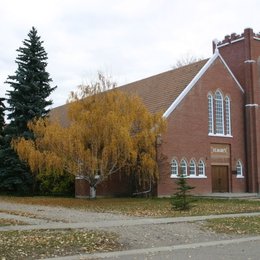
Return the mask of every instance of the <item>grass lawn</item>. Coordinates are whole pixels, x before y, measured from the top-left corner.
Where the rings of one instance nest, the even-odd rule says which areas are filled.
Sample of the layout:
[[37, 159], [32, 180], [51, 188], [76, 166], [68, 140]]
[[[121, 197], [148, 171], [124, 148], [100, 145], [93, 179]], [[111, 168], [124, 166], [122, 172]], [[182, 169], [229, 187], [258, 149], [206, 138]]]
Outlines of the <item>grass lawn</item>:
[[235, 213], [252, 212], [260, 212], [260, 200], [250, 200], [228, 199], [210, 199], [200, 198], [192, 204], [195, 206], [189, 211], [175, 211], [171, 209], [170, 198], [106, 198], [90, 200], [88, 199], [63, 198], [51, 197], [15, 197], [1, 196], [0, 199], [3, 201], [36, 205], [55, 206], [59, 206], [97, 212], [108, 212], [121, 213], [127, 215], [147, 217], [164, 217], [187, 216], [221, 214]]
[[204, 227], [208, 229], [210, 229], [218, 233], [234, 234], [249, 235], [259, 235], [260, 233], [260, 216], [255, 216], [257, 217], [249, 217], [229, 218], [224, 218], [208, 220], [207, 221]]
[[111, 251], [120, 249], [121, 245], [117, 242], [118, 238], [116, 234], [112, 233], [98, 231], [70, 230], [64, 230], [60, 231], [54, 230], [35, 230], [31, 231], [9, 231], [1, 232], [0, 239], [0, 259], [15, 259], [19, 260], [26, 259], [35, 259], [70, 255], [74, 255], [82, 253], [92, 253], [98, 251]]

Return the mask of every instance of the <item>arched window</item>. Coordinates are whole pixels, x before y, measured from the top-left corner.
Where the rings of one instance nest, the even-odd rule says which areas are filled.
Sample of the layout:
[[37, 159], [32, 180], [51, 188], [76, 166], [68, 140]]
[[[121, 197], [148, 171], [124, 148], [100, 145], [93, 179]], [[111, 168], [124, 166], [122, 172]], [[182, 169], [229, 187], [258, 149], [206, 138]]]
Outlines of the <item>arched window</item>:
[[216, 91], [215, 96], [215, 107], [216, 125], [216, 134], [220, 134], [224, 135], [224, 121], [223, 104], [223, 97], [220, 91]]
[[189, 173], [190, 176], [195, 176], [196, 174], [196, 164], [194, 160], [193, 159], [190, 161], [189, 170], [190, 170]]
[[187, 164], [186, 160], [182, 159], [180, 165], [181, 170], [181, 174], [184, 176], [187, 176]]
[[225, 98], [225, 118], [226, 122], [225, 120], [226, 130], [226, 135], [231, 135], [231, 123], [230, 108], [230, 99], [227, 95]]
[[178, 164], [176, 160], [174, 160], [176, 159], [172, 160], [171, 165], [171, 176], [177, 176], [178, 174]]
[[236, 165], [237, 177], [243, 177], [243, 167], [241, 161], [238, 160]]
[[213, 102], [213, 96], [210, 94], [208, 94], [208, 130], [209, 134], [214, 134], [214, 117]]
[[200, 160], [198, 164], [198, 175], [201, 176], [205, 176], [205, 165], [203, 161], [204, 160]]

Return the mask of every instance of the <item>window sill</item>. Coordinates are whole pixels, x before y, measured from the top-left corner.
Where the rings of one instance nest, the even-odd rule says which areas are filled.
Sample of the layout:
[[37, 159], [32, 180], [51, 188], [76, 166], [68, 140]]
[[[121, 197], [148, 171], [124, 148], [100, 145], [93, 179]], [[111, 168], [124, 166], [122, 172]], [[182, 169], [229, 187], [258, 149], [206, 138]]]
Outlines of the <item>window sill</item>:
[[236, 176], [236, 178], [241, 179], [245, 178], [243, 177], [245, 176]]
[[209, 133], [208, 136], [217, 137], [222, 137], [231, 138], [234, 136], [230, 135], [219, 134], [215, 134]]
[[200, 179], [207, 178], [207, 176], [203, 175], [198, 175], [196, 176], [189, 176], [189, 178]]
[[[206, 176], [204, 176], [200, 175], [202, 176], [196, 175], [197, 176], [192, 176], [188, 175], [190, 176], [185, 176], [185, 178], [190, 179], [204, 179], [208, 177]], [[176, 175], [172, 175], [169, 177], [174, 178], [180, 178], [180, 176]]]

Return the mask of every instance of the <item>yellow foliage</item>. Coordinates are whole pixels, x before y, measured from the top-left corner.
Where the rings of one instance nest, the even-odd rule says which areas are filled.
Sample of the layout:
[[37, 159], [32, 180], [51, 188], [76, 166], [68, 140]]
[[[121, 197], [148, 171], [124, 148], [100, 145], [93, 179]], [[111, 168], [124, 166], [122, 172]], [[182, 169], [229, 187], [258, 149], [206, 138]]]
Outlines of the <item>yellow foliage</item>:
[[165, 130], [165, 122], [160, 114], [151, 115], [137, 96], [127, 94], [115, 89], [102, 93], [94, 93], [86, 98], [84, 92], [82, 95], [72, 94], [69, 107], [70, 126], [64, 127], [57, 122], [50, 121], [47, 119], [41, 119], [29, 123], [29, 128], [35, 135], [35, 140], [26, 140], [23, 138], [13, 141], [13, 145], [17, 151], [21, 159], [27, 162], [33, 172], [42, 171], [48, 172], [52, 171], [61, 172], [65, 170], [76, 176], [81, 175], [85, 177], [93, 186], [105, 179], [111, 174], [128, 165], [133, 165], [138, 164], [137, 171], [141, 178], [157, 178], [156, 152], [155, 147], [157, 136]]

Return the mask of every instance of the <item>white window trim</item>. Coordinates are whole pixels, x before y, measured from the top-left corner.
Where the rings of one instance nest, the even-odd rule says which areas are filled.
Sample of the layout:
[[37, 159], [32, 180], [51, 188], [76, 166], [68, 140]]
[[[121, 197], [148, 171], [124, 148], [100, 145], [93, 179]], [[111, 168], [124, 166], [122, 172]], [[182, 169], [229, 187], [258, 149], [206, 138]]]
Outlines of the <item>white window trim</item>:
[[[198, 176], [200, 176], [201, 177], [206, 176], [205, 162], [203, 160], [199, 160], [198, 165]], [[203, 174], [200, 174], [199, 168], [201, 168], [199, 166], [202, 161], [203, 167]]]
[[237, 174], [236, 177], [237, 178], [244, 178], [243, 167], [243, 166], [240, 160], [239, 159], [236, 163], [236, 171], [237, 169], [237, 165], [239, 164], [241, 168], [241, 174]]
[[183, 174], [182, 173], [182, 163], [186, 164], [185, 165], [185, 171], [187, 172], [182, 175], [186, 177], [188, 176], [188, 165], [186, 160], [184, 159], [183, 158], [180, 162], [180, 167], [181, 171], [179, 175]]
[[[207, 96], [208, 98], [208, 121], [210, 120], [209, 107], [209, 100], [211, 97], [211, 109], [213, 112], [211, 116], [211, 121], [213, 122], [213, 126], [211, 126], [213, 132], [210, 132], [209, 129], [208, 129], [208, 136], [217, 137], [225, 137], [231, 138], [233, 137], [232, 133], [231, 116], [231, 100], [229, 96], [225, 96], [225, 98], [223, 98], [222, 91], [218, 89], [215, 93], [214, 98], [210, 91]], [[219, 93], [221, 97], [222, 101], [221, 103], [222, 115], [222, 132], [224, 133], [216, 133], [216, 114], [215, 116], [216, 110], [216, 94]], [[229, 134], [227, 131], [227, 125], [229, 129]], [[228, 104], [228, 112], [227, 109], [227, 102]], [[228, 122], [227, 119], [227, 112], [228, 114]], [[209, 121], [208, 123], [208, 128], [209, 128]]]
[[[212, 94], [210, 92], [208, 95], [208, 103], [209, 101], [209, 97], [211, 101], [211, 107], [210, 105], [211, 113], [211, 125], [212, 131], [210, 132], [209, 130], [209, 134], [214, 134], [214, 99]], [[208, 105], [208, 114], [209, 112], [209, 103]]]
[[[180, 167], [179, 165], [177, 160], [175, 159], [174, 158], [171, 162], [171, 166], [173, 161], [177, 162], [176, 163], [177, 170], [177, 174], [172, 174], [171, 172], [170, 178], [175, 179], [180, 178], [179, 169], [180, 168], [181, 168], [181, 162], [183, 162], [183, 160], [186, 164], [187, 175], [184, 175], [185, 178], [190, 179], [205, 179], [207, 178], [206, 174], [205, 163], [203, 160], [200, 160], [203, 164], [204, 167], [203, 168], [204, 174], [199, 175], [198, 165], [196, 163], [194, 159], [190, 160], [193, 161], [195, 164], [195, 175], [188, 175], [188, 165], [187, 160], [183, 159], [180, 162]], [[190, 167], [190, 164], [189, 165]]]
[[195, 175], [197, 176], [193, 176], [189, 177], [191, 178], [194, 179], [192, 178], [197, 179], [205, 179], [208, 177], [205, 175]]
[[[189, 167], [189, 176], [192, 177], [196, 176], [197, 172], [197, 168], [196, 170], [197, 166], [196, 168], [196, 163], [194, 159], [193, 158], [190, 162]], [[190, 168], [191, 170], [191, 166], [192, 162], [194, 165], [194, 174], [191, 174]]]
[[[215, 111], [216, 117], [215, 116], [216, 130], [217, 132], [217, 101], [221, 102], [221, 122], [222, 120], [221, 125], [221, 133], [215, 133], [218, 135], [225, 135], [225, 130], [224, 113], [224, 99], [222, 94], [220, 90], [217, 90], [215, 93], [215, 99], [214, 97], [215, 103]], [[216, 95], [219, 94], [221, 98], [222, 99], [217, 99]]]
[[[188, 175], [183, 177], [186, 177], [184, 178], [191, 179], [205, 179], [208, 177], [205, 175], [198, 175], [194, 176], [196, 175], [192, 176]], [[180, 178], [180, 175], [174, 175], [172, 173], [170, 177], [175, 179]]]
[[[179, 171], [178, 167], [178, 163], [176, 159], [173, 159], [171, 162], [171, 173], [170, 177], [173, 178], [179, 177], [178, 176]], [[173, 174], [172, 171], [172, 166], [173, 160], [176, 164], [177, 170], [177, 174]]]
[[[224, 101], [225, 103], [225, 115], [226, 119], [225, 117], [226, 123], [225, 121], [226, 125], [225, 123], [226, 129], [226, 135], [231, 135], [232, 131], [231, 126], [231, 102], [229, 97], [227, 96], [226, 96]], [[227, 125], [229, 129], [229, 132], [227, 132]], [[227, 103], [228, 105], [228, 112], [227, 109]], [[227, 118], [227, 112], [228, 114], [228, 121]]]
[[219, 134], [208, 134], [209, 136], [218, 137], [224, 137], [233, 138], [233, 135], [229, 135]]

